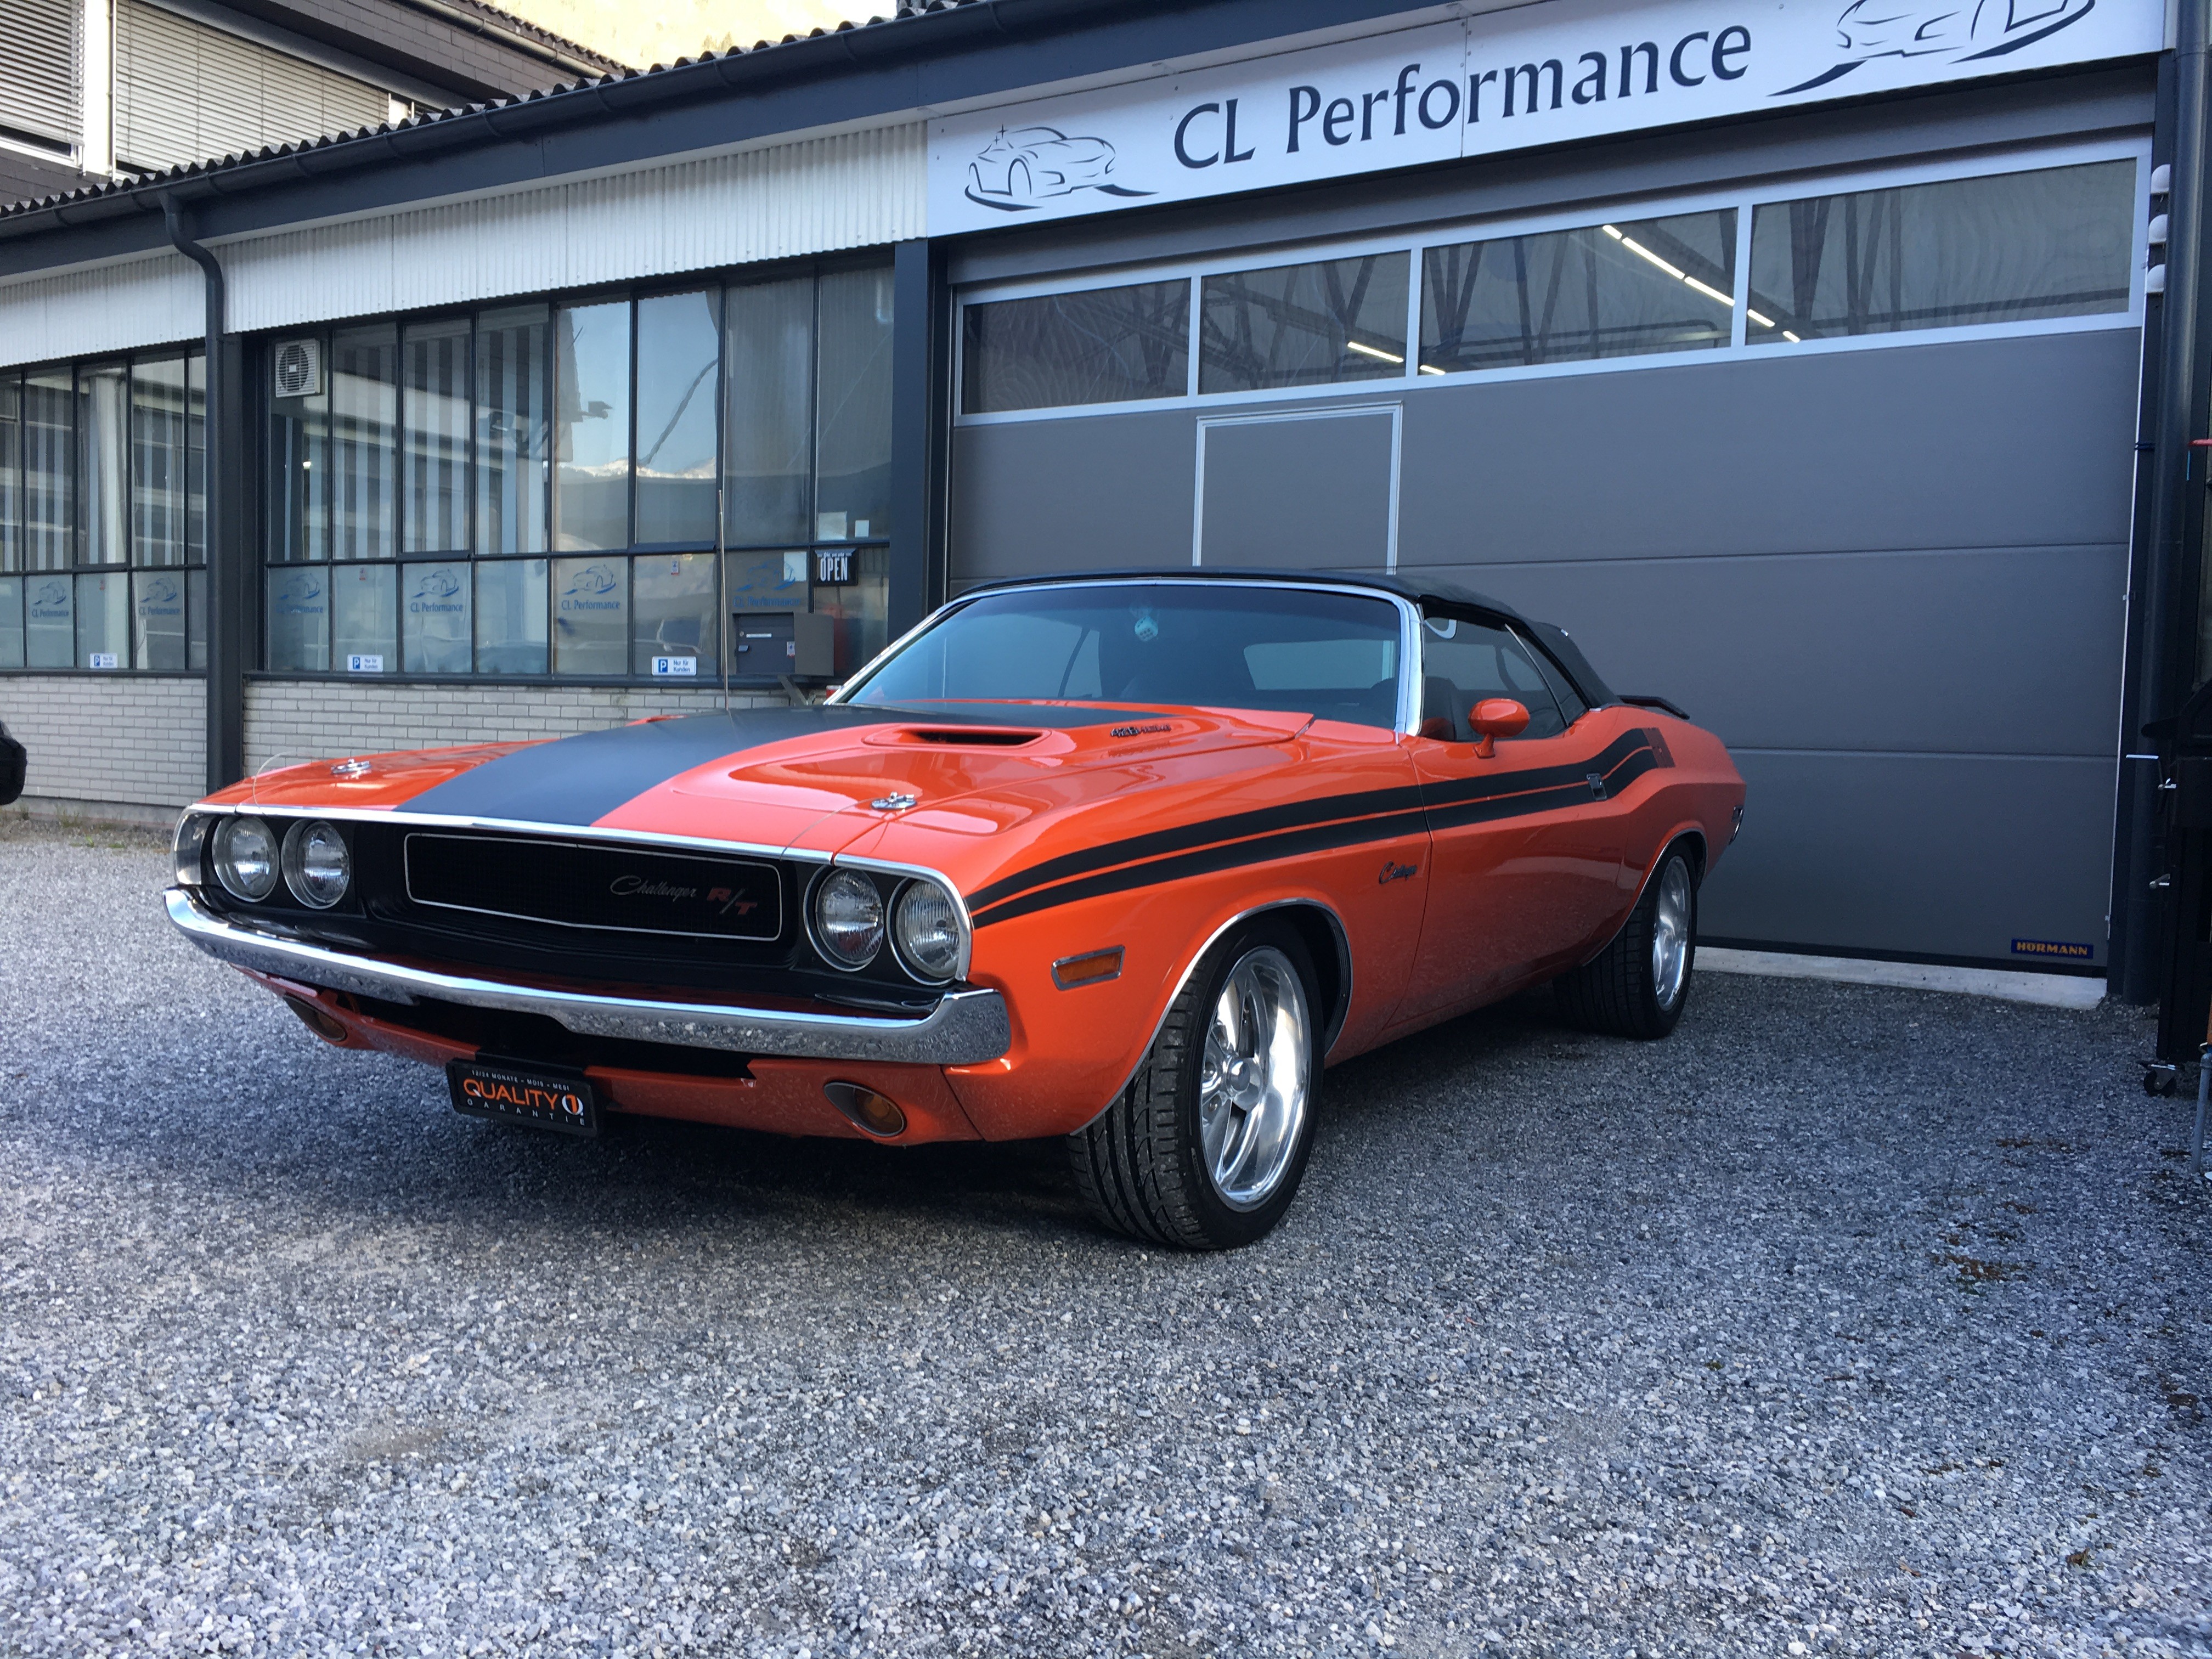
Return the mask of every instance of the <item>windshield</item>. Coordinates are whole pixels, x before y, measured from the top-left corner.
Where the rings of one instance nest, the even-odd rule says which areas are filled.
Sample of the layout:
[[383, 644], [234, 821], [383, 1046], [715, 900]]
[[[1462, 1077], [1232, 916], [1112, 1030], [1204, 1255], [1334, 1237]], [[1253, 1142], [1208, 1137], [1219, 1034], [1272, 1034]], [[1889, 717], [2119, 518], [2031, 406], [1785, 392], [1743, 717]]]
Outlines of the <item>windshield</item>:
[[953, 611], [839, 699], [858, 704], [908, 704], [950, 700], [1076, 701], [1277, 710], [1388, 728], [1397, 722], [1400, 616], [1389, 601], [1350, 593], [1194, 581], [1066, 586], [988, 594]]

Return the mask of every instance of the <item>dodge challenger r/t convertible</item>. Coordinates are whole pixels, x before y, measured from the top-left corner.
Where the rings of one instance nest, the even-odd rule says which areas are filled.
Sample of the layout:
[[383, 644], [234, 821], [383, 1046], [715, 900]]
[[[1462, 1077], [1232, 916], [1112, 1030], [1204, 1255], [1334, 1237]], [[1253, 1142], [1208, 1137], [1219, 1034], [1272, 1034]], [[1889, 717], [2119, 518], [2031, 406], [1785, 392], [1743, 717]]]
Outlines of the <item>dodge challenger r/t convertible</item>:
[[460, 1110], [588, 1134], [611, 1112], [895, 1142], [1066, 1136], [1080, 1189], [1107, 1224], [1140, 1238], [1195, 1249], [1236, 1247], [1266, 1234], [1291, 1202], [1310, 1154], [1322, 1067], [1547, 980], [1581, 1022], [1634, 1038], [1667, 1035], [1687, 997], [1699, 885], [1740, 825], [1745, 787], [1722, 744], [1659, 700], [1615, 696], [1565, 633], [1478, 596], [1380, 576], [1119, 573], [984, 586], [942, 608], [819, 707], [668, 717], [562, 739], [349, 758], [275, 770], [212, 796], [180, 822], [168, 914], [192, 942], [277, 993], [325, 1041], [441, 1065]]

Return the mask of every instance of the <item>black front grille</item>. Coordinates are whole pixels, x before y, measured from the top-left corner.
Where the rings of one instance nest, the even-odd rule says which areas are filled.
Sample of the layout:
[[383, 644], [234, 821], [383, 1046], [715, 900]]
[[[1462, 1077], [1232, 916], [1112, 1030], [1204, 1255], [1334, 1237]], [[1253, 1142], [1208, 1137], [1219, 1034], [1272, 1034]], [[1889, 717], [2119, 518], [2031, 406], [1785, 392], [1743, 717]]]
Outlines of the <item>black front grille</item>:
[[404, 836], [404, 876], [408, 897], [415, 904], [568, 927], [704, 939], [773, 943], [783, 934], [783, 882], [775, 866], [757, 860], [696, 853], [557, 840], [416, 832]]

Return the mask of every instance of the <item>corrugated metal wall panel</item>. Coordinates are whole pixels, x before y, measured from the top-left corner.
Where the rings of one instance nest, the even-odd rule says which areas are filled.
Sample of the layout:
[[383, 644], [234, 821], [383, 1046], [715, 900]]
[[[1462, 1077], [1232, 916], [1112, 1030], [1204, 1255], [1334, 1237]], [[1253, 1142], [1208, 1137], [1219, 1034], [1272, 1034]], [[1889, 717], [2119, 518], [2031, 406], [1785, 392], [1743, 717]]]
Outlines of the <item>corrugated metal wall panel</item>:
[[174, 252], [50, 276], [0, 283], [0, 367], [201, 338], [204, 325], [203, 279], [197, 268]]
[[233, 327], [248, 330], [475, 301], [895, 242], [925, 234], [925, 126], [919, 122], [698, 160], [225, 244], [219, 250], [229, 271]]

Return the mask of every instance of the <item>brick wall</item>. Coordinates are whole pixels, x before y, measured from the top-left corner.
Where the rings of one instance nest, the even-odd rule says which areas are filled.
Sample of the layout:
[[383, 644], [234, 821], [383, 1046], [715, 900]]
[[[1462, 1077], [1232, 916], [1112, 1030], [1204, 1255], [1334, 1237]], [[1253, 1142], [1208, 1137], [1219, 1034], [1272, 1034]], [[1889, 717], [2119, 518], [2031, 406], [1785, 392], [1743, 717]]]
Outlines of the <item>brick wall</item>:
[[[721, 706], [719, 689], [464, 686], [261, 680], [248, 684], [246, 717], [246, 748], [249, 769], [258, 769], [277, 757], [324, 758], [478, 742], [556, 737], [617, 725], [651, 715], [712, 712]], [[732, 692], [732, 707], [783, 704], [782, 696]]]
[[175, 809], [205, 794], [205, 682], [185, 676], [0, 675], [0, 719], [29, 750], [24, 804], [35, 811], [41, 801], [97, 811], [102, 805]]

